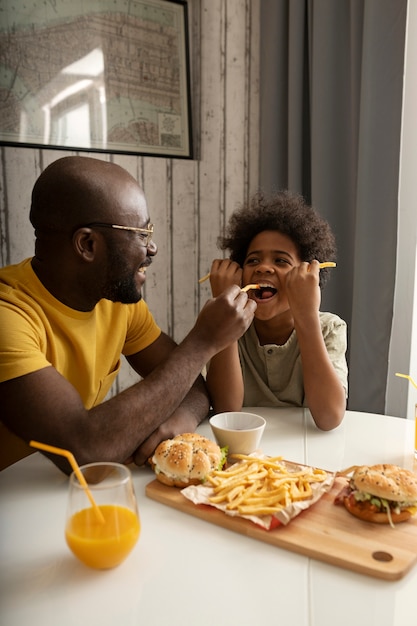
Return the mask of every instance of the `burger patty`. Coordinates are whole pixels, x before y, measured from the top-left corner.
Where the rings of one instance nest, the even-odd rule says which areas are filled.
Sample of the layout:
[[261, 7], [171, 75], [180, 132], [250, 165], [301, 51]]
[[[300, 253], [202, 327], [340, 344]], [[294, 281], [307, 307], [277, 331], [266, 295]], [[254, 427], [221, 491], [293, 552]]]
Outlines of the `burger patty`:
[[394, 512], [399, 512], [398, 502], [388, 501], [381, 501], [381, 499], [374, 497], [369, 494], [364, 494], [369, 496], [369, 498], [363, 499], [356, 497], [361, 495], [360, 492], [354, 491], [349, 494], [348, 498], [350, 501], [351, 505], [355, 505], [359, 510], [365, 510], [376, 513], [383, 512], [381, 513], [386, 513], [388, 505]]
[[367, 493], [361, 492], [347, 484], [346, 487], [335, 497], [335, 504], [343, 505], [345, 498], [350, 500], [351, 505], [355, 505], [359, 509], [377, 513], [379, 512], [386, 513], [388, 507], [393, 511], [398, 513], [401, 509], [401, 503], [380, 498]]

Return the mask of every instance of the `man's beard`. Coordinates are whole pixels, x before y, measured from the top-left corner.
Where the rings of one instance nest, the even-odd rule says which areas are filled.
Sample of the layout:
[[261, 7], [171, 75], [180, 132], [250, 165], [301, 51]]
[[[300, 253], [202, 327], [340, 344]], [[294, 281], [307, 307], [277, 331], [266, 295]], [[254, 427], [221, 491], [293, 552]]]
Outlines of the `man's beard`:
[[109, 255], [109, 269], [107, 273], [107, 277], [103, 292], [103, 297], [114, 302], [120, 302], [124, 304], [129, 304], [138, 302], [143, 297], [135, 282], [135, 274], [127, 266], [122, 256], [116, 251], [112, 251]]
[[125, 304], [135, 303], [141, 300], [142, 296], [135, 283], [134, 278], [131, 276], [122, 280], [111, 282], [105, 288], [104, 298], [105, 298], [114, 302], [119, 302]]

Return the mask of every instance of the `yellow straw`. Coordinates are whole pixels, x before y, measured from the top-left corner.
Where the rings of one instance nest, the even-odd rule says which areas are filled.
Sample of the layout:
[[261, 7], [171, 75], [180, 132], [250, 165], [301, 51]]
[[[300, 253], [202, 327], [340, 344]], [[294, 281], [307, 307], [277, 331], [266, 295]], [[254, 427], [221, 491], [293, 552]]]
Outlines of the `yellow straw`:
[[31, 446], [48, 452], [66, 457], [79, 481], [79, 482], [85, 490], [92, 506], [97, 516], [101, 523], [105, 523], [104, 517], [97, 505], [89, 489], [86, 481], [73, 455], [70, 451], [32, 440], [28, 443]]
[[413, 379], [411, 376], [405, 374], [399, 373], [394, 374], [399, 377], [405, 378], [409, 380], [416, 389], [417, 389], [417, 384]]
[[[320, 269], [325, 268], [336, 267], [336, 263], [332, 262], [323, 262], [319, 264], [319, 267]], [[210, 271], [209, 273], [199, 279], [198, 281], [200, 284], [204, 282], [209, 279], [210, 275]]]

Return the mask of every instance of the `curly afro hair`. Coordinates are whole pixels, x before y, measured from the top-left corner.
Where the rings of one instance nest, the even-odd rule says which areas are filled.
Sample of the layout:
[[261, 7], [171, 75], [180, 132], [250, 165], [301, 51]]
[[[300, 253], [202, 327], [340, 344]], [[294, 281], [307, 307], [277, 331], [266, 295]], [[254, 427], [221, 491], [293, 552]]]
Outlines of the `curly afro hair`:
[[[322, 261], [336, 261], [336, 244], [334, 235], [327, 221], [319, 215], [315, 209], [307, 204], [304, 198], [299, 194], [283, 190], [268, 196], [260, 190], [249, 201], [233, 212], [229, 220], [224, 237], [218, 237], [218, 247], [223, 250], [230, 250], [230, 258], [242, 267], [246, 257], [248, 248], [253, 238], [262, 231], [269, 230], [275, 230], [291, 238], [297, 247], [301, 261], [310, 262], [315, 259]], [[323, 268], [320, 272], [320, 288], [327, 282], [329, 271]]]

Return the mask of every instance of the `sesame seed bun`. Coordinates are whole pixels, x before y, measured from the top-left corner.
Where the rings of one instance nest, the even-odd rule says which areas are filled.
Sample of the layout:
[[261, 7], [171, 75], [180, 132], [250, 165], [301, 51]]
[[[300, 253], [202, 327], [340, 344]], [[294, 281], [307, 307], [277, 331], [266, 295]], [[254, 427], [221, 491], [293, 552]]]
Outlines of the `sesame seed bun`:
[[191, 484], [201, 484], [209, 472], [220, 467], [223, 456], [221, 449], [215, 442], [196, 433], [185, 433], [164, 441], [160, 443], [150, 461], [158, 480], [167, 485], [182, 488]]
[[363, 466], [357, 469], [352, 478], [354, 484], [357, 489], [364, 492], [396, 502], [413, 501], [417, 501], [417, 476], [412, 472], [391, 464], [379, 464], [371, 466]]

